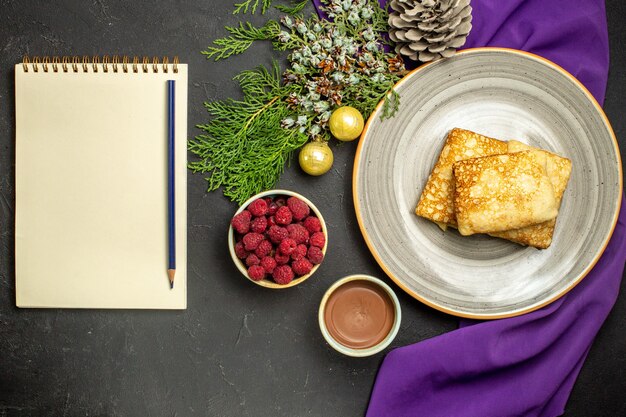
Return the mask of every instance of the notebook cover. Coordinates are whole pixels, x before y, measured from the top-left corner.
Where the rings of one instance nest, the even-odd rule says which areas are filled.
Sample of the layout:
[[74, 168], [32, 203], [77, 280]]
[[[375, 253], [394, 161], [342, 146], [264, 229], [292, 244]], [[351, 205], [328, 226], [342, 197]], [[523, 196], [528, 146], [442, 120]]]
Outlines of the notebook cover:
[[[15, 66], [16, 98], [16, 213], [15, 236], [16, 303], [18, 307], [186, 309], [186, 203], [187, 66], [178, 64], [178, 73], [169, 72], [104, 72], [101, 63], [97, 73], [89, 65], [87, 72], [25, 71], [22, 64]], [[174, 289], [170, 289], [167, 274], [167, 82], [168, 78], [176, 80], [175, 117], [176, 138], [175, 163], [177, 269]]]

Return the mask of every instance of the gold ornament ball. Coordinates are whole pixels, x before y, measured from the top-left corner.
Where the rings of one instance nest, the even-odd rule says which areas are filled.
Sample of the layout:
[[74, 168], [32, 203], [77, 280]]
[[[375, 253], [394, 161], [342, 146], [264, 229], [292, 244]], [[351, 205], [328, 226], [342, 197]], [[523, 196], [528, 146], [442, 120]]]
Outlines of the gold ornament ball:
[[360, 112], [355, 108], [348, 106], [342, 106], [333, 111], [330, 117], [329, 122], [330, 131], [335, 138], [341, 141], [352, 141], [360, 136], [364, 127], [364, 119]]
[[332, 166], [334, 158], [332, 151], [326, 142], [320, 141], [314, 141], [308, 143], [301, 148], [299, 155], [299, 163], [302, 169], [309, 175], [318, 176], [328, 172]]

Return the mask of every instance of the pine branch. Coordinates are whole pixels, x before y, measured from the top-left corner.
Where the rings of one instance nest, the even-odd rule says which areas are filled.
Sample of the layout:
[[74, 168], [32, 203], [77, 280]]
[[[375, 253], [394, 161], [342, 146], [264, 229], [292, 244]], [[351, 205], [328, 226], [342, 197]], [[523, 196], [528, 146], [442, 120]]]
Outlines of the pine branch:
[[253, 101], [261, 97], [281, 95], [279, 91], [280, 87], [280, 69], [277, 62], [274, 60], [271, 73], [266, 67], [259, 67], [253, 70], [245, 70], [234, 77], [234, 81], [238, 81], [243, 92], [246, 101]]
[[188, 142], [188, 149], [200, 159], [189, 163], [188, 167], [194, 172], [208, 173], [208, 192], [223, 186], [225, 196], [241, 204], [251, 195], [274, 187], [293, 151], [301, 147], [307, 140], [307, 136], [294, 129], [283, 129], [279, 122], [292, 113], [283, 97], [289, 90], [280, 87], [280, 72], [276, 62], [271, 71], [264, 67], [241, 72], [236, 78], [247, 93], [243, 101], [227, 100], [204, 104], [212, 117], [208, 124], [198, 126], [204, 132]]
[[280, 27], [278, 23], [274, 21], [268, 21], [265, 25], [259, 28], [255, 27], [250, 23], [240, 23], [238, 27], [225, 27], [231, 36], [218, 39], [212, 43], [216, 46], [211, 46], [201, 53], [207, 56], [207, 59], [214, 58], [215, 61], [245, 52], [252, 44], [255, 40], [270, 40], [275, 38], [280, 32]]
[[[357, 108], [366, 119], [383, 99], [380, 118], [392, 117], [399, 107], [399, 95], [392, 88], [404, 73], [403, 60], [381, 48], [381, 31], [387, 27], [387, 15], [376, 0], [322, 0], [323, 10], [331, 19], [325, 20], [313, 15], [309, 18], [299, 15], [282, 17], [279, 23], [270, 19], [264, 26], [256, 27], [249, 23], [227, 28], [228, 36], [217, 40], [202, 53], [209, 58], [220, 60], [246, 51], [255, 40], [270, 40], [277, 51], [289, 50], [287, 71], [282, 72], [276, 62], [269, 68], [263, 67], [242, 71], [234, 79], [242, 89], [243, 99], [206, 102], [205, 106], [210, 116], [208, 123], [197, 126], [203, 132], [188, 142], [188, 150], [198, 157], [187, 166], [194, 172], [207, 173], [208, 192], [222, 187], [225, 195], [240, 203], [260, 191], [274, 187], [294, 151], [304, 145], [308, 139], [330, 141], [328, 122], [333, 110], [339, 106], [348, 105]], [[235, 13], [253, 13], [260, 8], [265, 12], [272, 0], [237, 0]], [[289, 4], [275, 7], [284, 13], [297, 14], [305, 7], [308, 0], [290, 0]]]
[[[245, 0], [241, 3], [235, 4], [235, 9], [232, 14], [247, 13], [249, 9], [252, 15], [255, 13], [258, 6], [260, 0]], [[272, 0], [262, 0], [261, 14], [265, 14], [267, 10], [271, 7]]]
[[275, 6], [275, 8], [284, 13], [286, 13], [293, 16], [301, 12], [307, 4], [308, 4], [309, 0], [301, 0], [300, 2], [296, 1], [292, 1], [290, 6], [280, 5]]
[[401, 78], [398, 76], [392, 76], [382, 81], [375, 81], [374, 78], [362, 78], [358, 85], [348, 86], [344, 91], [344, 100], [342, 104], [351, 106], [357, 108], [363, 115], [368, 116], [374, 111], [379, 102], [384, 101], [381, 110], [381, 119], [390, 118], [398, 111], [400, 95], [393, 89], [394, 84]]
[[386, 118], [391, 118], [395, 115], [399, 108], [400, 100], [400, 96], [398, 92], [392, 87], [385, 97], [380, 118], [382, 121]]

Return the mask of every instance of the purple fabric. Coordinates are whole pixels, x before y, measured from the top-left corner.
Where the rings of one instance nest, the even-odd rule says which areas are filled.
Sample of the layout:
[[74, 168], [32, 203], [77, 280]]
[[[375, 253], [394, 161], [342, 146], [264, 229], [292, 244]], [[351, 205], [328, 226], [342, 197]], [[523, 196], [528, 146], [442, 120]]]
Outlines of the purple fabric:
[[609, 64], [609, 51], [604, 0], [473, 0], [471, 3], [473, 10], [472, 30], [463, 48], [487, 46], [507, 47], [531, 52], [544, 57], [563, 67], [586, 86], [600, 104], [604, 101]]
[[[395, 349], [387, 355], [377, 376], [367, 413], [368, 417], [407, 417], [411, 416], [448, 417], [558, 416], [562, 414], [569, 394], [595, 337], [614, 304], [618, 294], [626, 259], [626, 204], [622, 204], [619, 220], [611, 240], [599, 262], [577, 287], [555, 302], [537, 311], [513, 318], [481, 322], [463, 320], [459, 329], [412, 345]], [[578, 78], [601, 104], [604, 99], [608, 70], [608, 41], [604, 0], [473, 0], [473, 28], [464, 47], [494, 46], [514, 48], [529, 51], [554, 61]]]

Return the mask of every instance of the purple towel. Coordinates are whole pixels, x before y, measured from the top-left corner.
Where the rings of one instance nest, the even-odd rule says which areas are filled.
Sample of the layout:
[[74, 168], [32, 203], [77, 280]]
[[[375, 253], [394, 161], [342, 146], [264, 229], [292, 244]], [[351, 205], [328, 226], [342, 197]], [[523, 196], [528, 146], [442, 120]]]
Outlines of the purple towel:
[[[392, 416], [465, 417], [539, 416], [548, 417], [561, 415], [572, 387], [586, 357], [594, 338], [614, 304], [618, 293], [626, 259], [626, 205], [623, 204], [618, 223], [608, 247], [595, 267], [576, 288], [549, 306], [522, 316], [494, 321], [476, 322], [463, 320], [459, 329], [437, 337], [391, 351], [384, 360], [376, 380], [367, 413], [368, 417]], [[473, 27], [465, 47], [492, 46], [508, 47], [529, 51], [545, 57], [559, 64], [579, 79], [602, 104], [604, 99], [608, 70], [608, 42], [604, 0], [473, 0]]]

